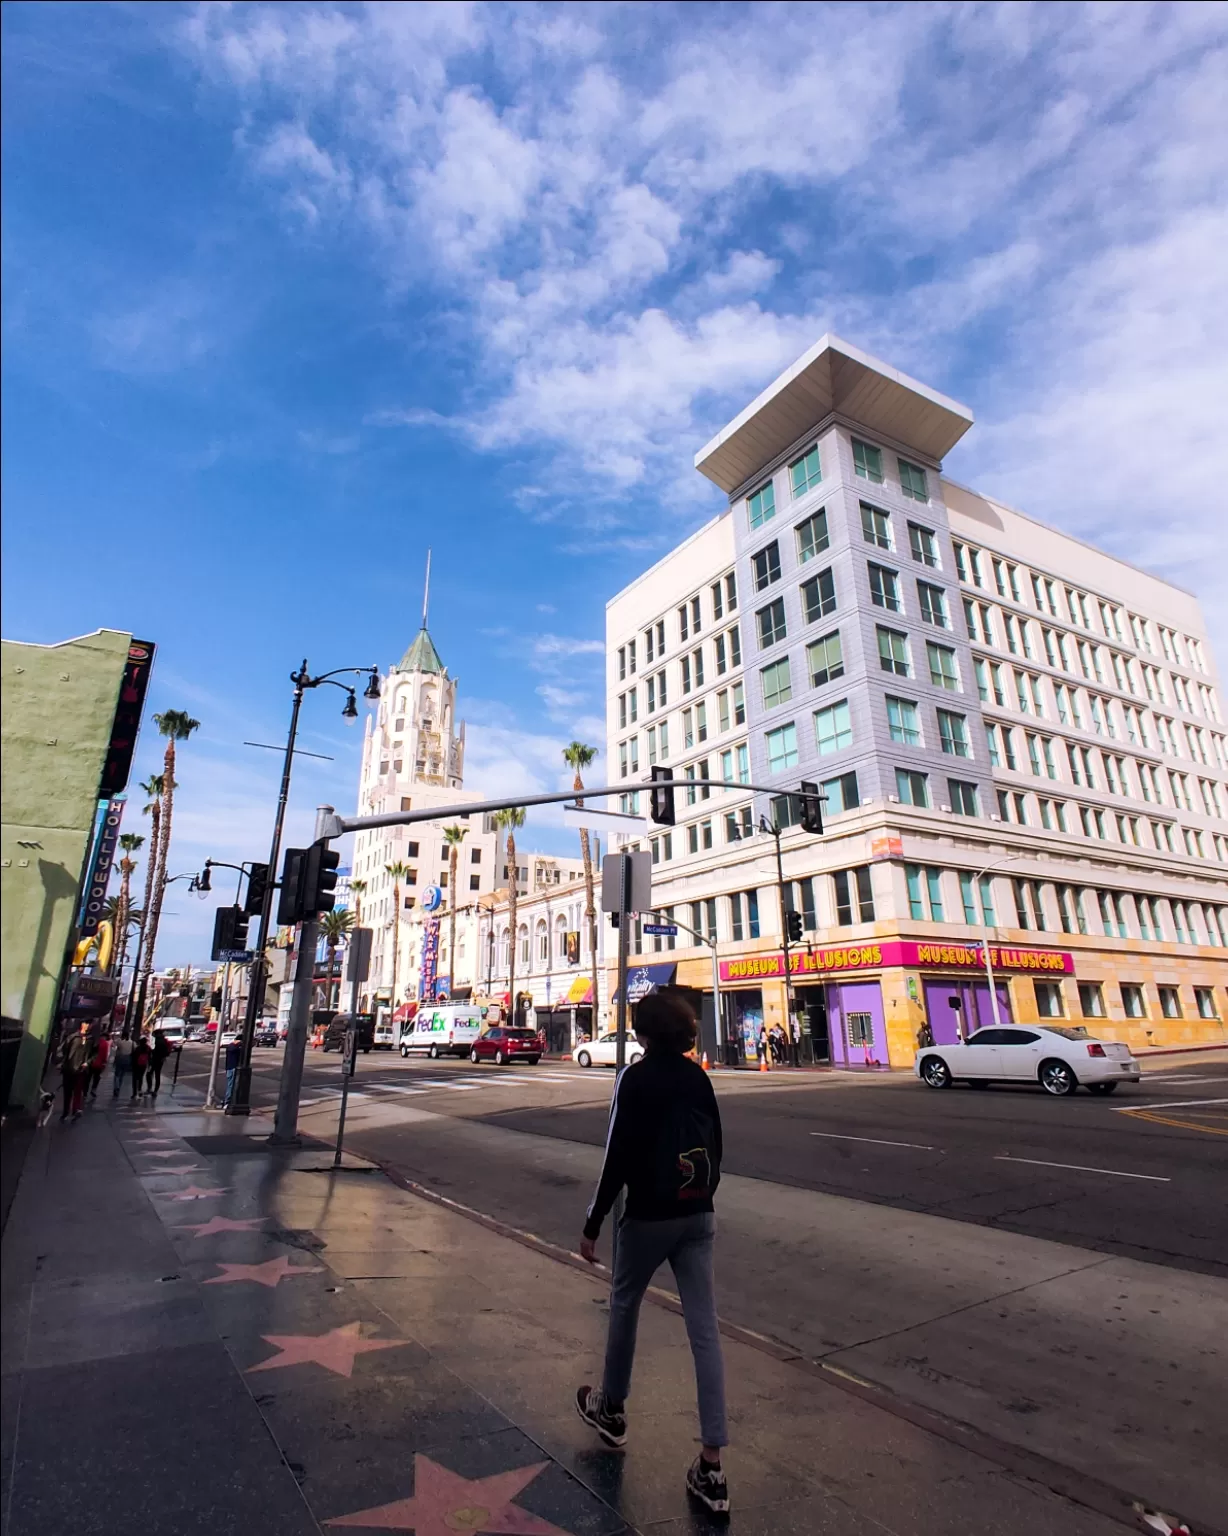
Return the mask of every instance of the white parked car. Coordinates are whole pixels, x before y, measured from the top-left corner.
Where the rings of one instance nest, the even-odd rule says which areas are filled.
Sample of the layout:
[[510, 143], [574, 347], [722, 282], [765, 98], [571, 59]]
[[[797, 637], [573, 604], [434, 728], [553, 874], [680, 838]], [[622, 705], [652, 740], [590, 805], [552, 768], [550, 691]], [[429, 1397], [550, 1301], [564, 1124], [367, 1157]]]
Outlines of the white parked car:
[[[608, 1032], [595, 1040], [578, 1045], [574, 1053], [574, 1061], [584, 1069], [594, 1065], [616, 1066], [617, 1046], [617, 1036], [615, 1032]], [[630, 1064], [640, 1059], [643, 1054], [643, 1049], [636, 1037], [629, 1032], [626, 1043], [626, 1063]]]
[[1069, 1096], [1081, 1085], [1098, 1096], [1112, 1093], [1120, 1082], [1140, 1082], [1140, 1067], [1126, 1044], [1098, 1041], [1081, 1027], [1056, 1025], [983, 1027], [963, 1043], [921, 1048], [914, 1071], [931, 1089], [947, 1088], [954, 1081], [966, 1081], [980, 1087], [994, 1081], [1036, 1083], [1053, 1096]]

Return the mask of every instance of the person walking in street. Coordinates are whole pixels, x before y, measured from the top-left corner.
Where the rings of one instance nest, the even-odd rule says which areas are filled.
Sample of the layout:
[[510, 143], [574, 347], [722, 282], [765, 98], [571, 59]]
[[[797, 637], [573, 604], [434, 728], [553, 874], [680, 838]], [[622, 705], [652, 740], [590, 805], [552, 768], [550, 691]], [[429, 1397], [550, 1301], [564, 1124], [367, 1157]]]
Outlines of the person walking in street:
[[119, 1099], [123, 1082], [131, 1068], [133, 1053], [133, 1045], [125, 1027], [115, 1047], [113, 1057], [113, 1099]]
[[668, 1260], [675, 1278], [695, 1367], [702, 1449], [686, 1476], [687, 1491], [714, 1513], [727, 1514], [731, 1503], [720, 1451], [728, 1443], [723, 1359], [716, 1309], [713, 1273], [715, 1226], [713, 1198], [720, 1176], [722, 1137], [719, 1111], [709, 1076], [689, 1056], [699, 1030], [693, 1010], [678, 996], [656, 991], [638, 1003], [635, 1029], [646, 1054], [621, 1074], [615, 1090], [600, 1180], [584, 1226], [580, 1254], [596, 1264], [596, 1241], [619, 1192], [626, 1187], [626, 1211], [616, 1231], [608, 1333], [602, 1386], [581, 1385], [576, 1394], [577, 1411], [608, 1446], [622, 1447], [627, 1437], [626, 1401], [631, 1383], [639, 1312], [644, 1294], [659, 1266]]
[[61, 1058], [61, 1071], [63, 1094], [63, 1108], [61, 1122], [80, 1117], [90, 1056], [89, 1027], [85, 1022], [66, 1037]]
[[151, 1056], [151, 1047], [147, 1036], [142, 1032], [135, 1042], [131, 1061], [132, 1081], [132, 1090], [131, 1097], [133, 1101], [139, 1100], [142, 1094], [144, 1080]]
[[171, 1051], [170, 1045], [163, 1030], [156, 1028], [153, 1038], [148, 1076], [148, 1092], [155, 1100], [160, 1089], [163, 1066]]
[[109, 1058], [110, 1050], [110, 1038], [105, 1032], [100, 1032], [88, 1065], [88, 1097], [92, 1102], [97, 1096], [97, 1090]]
[[238, 1071], [242, 1063], [243, 1055], [243, 1050], [241, 1037], [237, 1037], [227, 1045], [225, 1057], [226, 1075], [225, 1105], [229, 1106], [233, 1097]]

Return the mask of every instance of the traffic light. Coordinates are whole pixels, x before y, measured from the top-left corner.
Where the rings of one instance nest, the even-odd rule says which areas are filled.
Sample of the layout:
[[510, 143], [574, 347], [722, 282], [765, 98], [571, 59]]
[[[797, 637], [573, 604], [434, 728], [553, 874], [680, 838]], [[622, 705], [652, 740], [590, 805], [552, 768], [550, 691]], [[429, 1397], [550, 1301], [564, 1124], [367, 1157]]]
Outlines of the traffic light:
[[277, 915], [278, 926], [293, 925], [334, 907], [340, 853], [320, 844], [314, 844], [306, 849], [288, 849], [285, 856]]
[[651, 771], [652, 786], [650, 790], [650, 818], [656, 825], [675, 826], [675, 805], [672, 769], [660, 766], [652, 766]]
[[306, 850], [302, 887], [304, 895], [303, 904], [303, 915], [308, 916], [331, 910], [335, 907], [335, 890], [337, 883], [340, 854], [328, 846], [316, 843]]
[[802, 942], [803, 930], [803, 922], [802, 915], [795, 911], [791, 910], [786, 912], [786, 929], [789, 942], [796, 944]]
[[227, 952], [245, 950], [247, 942], [248, 919], [238, 905], [221, 907], [216, 911], [211, 958], [216, 961], [224, 958]]
[[803, 830], [810, 834], [819, 835], [823, 834], [822, 809], [822, 797], [817, 784], [812, 781], [802, 781], [800, 787], [800, 820]]
[[279, 926], [292, 926], [300, 921], [302, 916], [302, 885], [303, 867], [307, 851], [303, 849], [288, 848], [284, 858], [276, 921]]
[[269, 866], [265, 863], [253, 863], [250, 868], [244, 911], [249, 916], [256, 915], [261, 912], [269, 881]]

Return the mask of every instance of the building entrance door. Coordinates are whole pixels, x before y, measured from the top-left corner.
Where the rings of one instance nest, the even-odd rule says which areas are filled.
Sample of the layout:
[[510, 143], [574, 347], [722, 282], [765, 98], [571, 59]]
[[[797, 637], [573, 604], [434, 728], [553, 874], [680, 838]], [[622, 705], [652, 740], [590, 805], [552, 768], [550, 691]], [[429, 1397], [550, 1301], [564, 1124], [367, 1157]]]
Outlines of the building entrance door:
[[831, 1060], [831, 1050], [825, 987], [820, 986], [795, 988], [796, 1004], [802, 1018], [803, 1029], [810, 1042], [814, 1063], [819, 1064], [829, 1064]]

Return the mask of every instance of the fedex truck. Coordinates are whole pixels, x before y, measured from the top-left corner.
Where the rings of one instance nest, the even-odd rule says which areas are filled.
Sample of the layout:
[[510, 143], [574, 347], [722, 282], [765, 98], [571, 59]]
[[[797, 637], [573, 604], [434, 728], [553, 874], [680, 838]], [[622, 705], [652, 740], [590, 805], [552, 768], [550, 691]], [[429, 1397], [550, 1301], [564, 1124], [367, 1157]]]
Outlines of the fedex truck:
[[402, 1027], [399, 1049], [403, 1059], [413, 1053], [424, 1053], [433, 1060], [444, 1055], [466, 1056], [481, 1032], [484, 1017], [480, 1009], [465, 1005], [432, 1005], [422, 1004], [414, 1018]]

